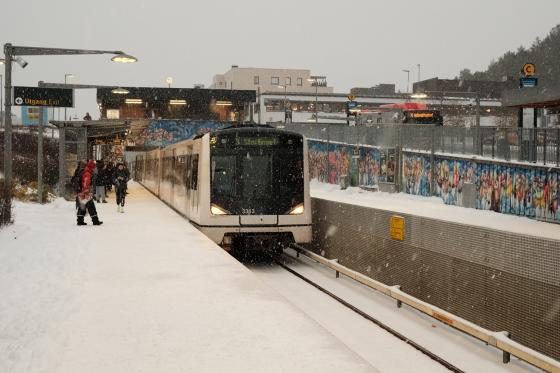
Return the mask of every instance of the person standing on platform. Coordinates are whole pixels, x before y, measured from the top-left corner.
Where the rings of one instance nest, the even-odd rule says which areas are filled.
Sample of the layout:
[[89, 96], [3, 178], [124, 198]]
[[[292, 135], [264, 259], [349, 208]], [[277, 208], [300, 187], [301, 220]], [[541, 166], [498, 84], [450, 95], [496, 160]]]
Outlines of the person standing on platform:
[[107, 179], [106, 171], [106, 167], [103, 163], [103, 161], [98, 161], [97, 166], [97, 176], [95, 179], [95, 198], [97, 202], [107, 203], [105, 190], [106, 184], [106, 177]]
[[110, 158], [108, 158], [105, 163], [106, 167], [106, 176], [107, 174], [106, 181], [106, 193], [112, 191], [113, 177], [114, 170], [113, 163]]
[[117, 209], [118, 212], [124, 213], [124, 206], [129, 172], [125, 168], [123, 163], [118, 163], [115, 169], [113, 176], [113, 182], [115, 186]]
[[93, 174], [96, 167], [96, 161], [90, 160], [87, 164], [81, 176], [81, 190], [78, 196], [79, 205], [77, 215], [77, 225], [86, 225], [84, 219], [87, 211], [91, 217], [93, 225], [101, 225], [103, 222], [99, 220], [93, 199], [92, 190], [92, 184]]

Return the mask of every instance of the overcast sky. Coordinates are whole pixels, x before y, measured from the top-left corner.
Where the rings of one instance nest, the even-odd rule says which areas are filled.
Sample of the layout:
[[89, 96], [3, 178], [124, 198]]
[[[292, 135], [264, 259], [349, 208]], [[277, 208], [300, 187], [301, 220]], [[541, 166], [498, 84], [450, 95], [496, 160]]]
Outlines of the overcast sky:
[[[315, 0], [213, 0], [199, 1], [177, 0], [102, 0], [90, 1], [68, 0], [3, 1], [0, 28], [0, 43], [29, 46], [122, 50], [137, 57], [140, 62], [133, 64], [112, 63], [109, 56], [25, 57], [29, 64], [25, 70], [14, 64], [12, 81], [16, 85], [36, 86], [38, 81], [63, 82], [65, 73], [74, 73], [74, 83], [131, 86], [165, 86], [165, 77], [172, 76], [174, 87], [191, 87], [196, 83], [210, 84], [214, 74], [226, 72], [233, 63], [243, 67], [298, 68], [310, 69], [313, 74], [324, 75], [337, 92], [346, 92], [352, 87], [395, 82], [397, 89], [406, 90], [407, 77], [403, 69], [411, 70], [411, 83], [417, 80], [417, 64], [421, 64], [421, 78], [454, 78], [464, 66], [474, 70], [485, 69], [491, 61], [507, 51], [530, 45], [537, 36], [543, 38], [560, 20], [560, 1], [556, 0], [443, 0], [403, 1], [351, 0], [347, 1]], [[98, 117], [93, 90], [76, 94], [76, 109], [68, 110], [81, 118], [87, 110], [94, 118]]]

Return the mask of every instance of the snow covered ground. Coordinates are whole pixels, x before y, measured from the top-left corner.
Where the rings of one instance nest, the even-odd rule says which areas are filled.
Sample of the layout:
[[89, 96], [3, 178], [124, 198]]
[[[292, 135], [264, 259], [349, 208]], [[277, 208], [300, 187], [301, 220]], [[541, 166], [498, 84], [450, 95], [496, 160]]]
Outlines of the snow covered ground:
[[532, 219], [511, 215], [501, 214], [491, 211], [480, 210], [447, 205], [438, 197], [424, 197], [401, 193], [372, 192], [353, 187], [343, 190], [337, 185], [323, 183], [313, 180], [311, 184], [311, 193], [312, 197], [344, 203], [375, 208], [390, 211], [421, 216], [429, 218], [488, 228], [510, 232], [560, 240], [560, 225], [551, 223], [540, 222]]
[[[540, 372], [542, 371], [513, 357], [508, 365], [503, 364], [501, 351], [489, 346], [405, 305], [401, 309], [397, 308], [395, 300], [362, 285], [344, 276], [337, 279], [334, 272], [302, 256], [299, 260], [285, 259], [285, 264], [397, 331], [468, 373], [490, 372], [497, 373], [517, 373]], [[371, 364], [383, 372], [405, 373], [412, 372], [444, 372], [448, 370], [390, 334], [278, 266], [258, 264], [254, 264], [249, 266], [260, 278], [283, 295], [295, 305], [304, 311]], [[292, 249], [286, 252], [294, 256]]]
[[[15, 203], [15, 224], [0, 231], [0, 372], [184, 372], [188, 371], [269, 372], [329, 372], [442, 372], [441, 366], [384, 332], [370, 332], [373, 327], [325, 298], [319, 292], [279, 269], [272, 269], [272, 274], [253, 273], [228, 255], [178, 215], [138, 185], [132, 182], [125, 215], [117, 213], [113, 194], [110, 204], [97, 204], [103, 226], [76, 227], [74, 204], [60, 199], [50, 204]], [[360, 306], [403, 328], [399, 330], [446, 358], [462, 356], [472, 363], [459, 366], [480, 367], [480, 371], [526, 372], [532, 369], [516, 361], [507, 366], [501, 365], [499, 352], [451, 331], [451, 337], [436, 337], [446, 326], [431, 327], [432, 321], [406, 308], [398, 310], [390, 299], [375, 300], [368, 289], [359, 288], [361, 299], [344, 279], [332, 280], [332, 273], [324, 272], [322, 281], [350, 296]], [[339, 192], [338, 187], [313, 183], [312, 193], [317, 197], [332, 199], [423, 214], [433, 211], [455, 219], [458, 215], [446, 209], [467, 210], [441, 204], [436, 200], [408, 196], [361, 192], [354, 189]], [[489, 214], [493, 217], [521, 219], [528, 224], [549, 225], [525, 219], [469, 210], [473, 214]]]
[[103, 226], [76, 227], [73, 203], [59, 199], [48, 205], [15, 203], [15, 225], [0, 229], [0, 372], [119, 372], [374, 372], [378, 371], [308, 316], [287, 301], [175, 213], [138, 185], [132, 183], [125, 214], [118, 214], [114, 203], [97, 205]]

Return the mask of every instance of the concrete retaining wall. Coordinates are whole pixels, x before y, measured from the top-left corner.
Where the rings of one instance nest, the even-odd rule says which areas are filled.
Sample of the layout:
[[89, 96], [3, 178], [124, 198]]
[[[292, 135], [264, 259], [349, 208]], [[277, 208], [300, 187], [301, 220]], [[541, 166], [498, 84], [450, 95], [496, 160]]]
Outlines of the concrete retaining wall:
[[312, 249], [331, 259], [338, 258], [341, 264], [389, 285], [401, 285], [402, 290], [414, 296], [491, 330], [511, 332], [512, 339], [560, 361], [560, 241], [540, 238], [404, 214], [397, 214], [405, 218], [404, 241], [399, 241], [389, 238], [389, 222], [392, 212], [313, 198], [314, 227]]

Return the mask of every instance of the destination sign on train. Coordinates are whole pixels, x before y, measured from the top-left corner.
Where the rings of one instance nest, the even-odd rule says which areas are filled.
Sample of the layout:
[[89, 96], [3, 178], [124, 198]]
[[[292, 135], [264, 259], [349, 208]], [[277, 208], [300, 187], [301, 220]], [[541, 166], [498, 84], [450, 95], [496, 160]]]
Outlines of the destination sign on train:
[[278, 145], [278, 138], [276, 137], [237, 137], [236, 140], [236, 145], [245, 146], [273, 146]]

